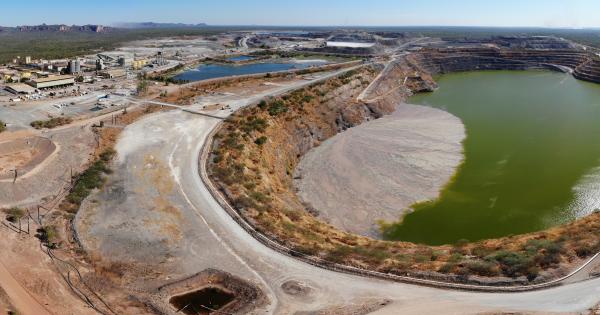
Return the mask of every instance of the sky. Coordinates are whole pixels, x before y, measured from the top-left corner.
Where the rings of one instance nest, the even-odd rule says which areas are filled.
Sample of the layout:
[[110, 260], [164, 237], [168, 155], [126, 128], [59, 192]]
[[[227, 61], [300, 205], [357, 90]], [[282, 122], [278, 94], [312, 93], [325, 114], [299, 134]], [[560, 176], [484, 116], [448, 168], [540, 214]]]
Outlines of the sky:
[[294, 1], [272, 0], [106, 0], [99, 1], [73, 0], [20, 0], [3, 2], [0, 8], [0, 25], [8, 26], [42, 24], [96, 24], [109, 25], [120, 22], [137, 22], [148, 21], [159, 22], [204, 23], [214, 25], [348, 26], [489, 26], [558, 27], [575, 28], [600, 27], [600, 0], [330, 0], [298, 0]]

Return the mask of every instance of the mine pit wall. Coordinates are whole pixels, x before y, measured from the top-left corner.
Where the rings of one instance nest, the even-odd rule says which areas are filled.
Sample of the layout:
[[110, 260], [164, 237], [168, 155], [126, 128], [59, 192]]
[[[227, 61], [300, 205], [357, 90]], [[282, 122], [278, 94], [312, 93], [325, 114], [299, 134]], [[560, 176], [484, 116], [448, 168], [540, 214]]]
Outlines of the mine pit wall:
[[591, 58], [576, 68], [574, 72], [573, 71], [573, 76], [578, 79], [592, 82], [596, 83], [600, 83], [600, 58], [595, 57]]
[[[279, 178], [288, 178], [289, 182], [285, 181], [284, 186], [293, 187], [290, 176], [285, 175], [291, 165], [295, 168], [301, 157], [314, 147], [326, 140], [347, 129], [394, 112], [397, 106], [412, 94], [412, 90], [433, 90], [435, 83], [428, 74], [422, 73], [424, 77], [420, 77], [413, 66], [402, 60], [383, 76], [371, 88], [365, 102], [356, 100], [357, 89], [361, 85], [355, 80], [346, 85], [338, 88], [332, 92], [329, 101], [323, 103], [315, 110], [314, 114], [318, 111], [318, 115], [303, 115], [301, 119], [290, 121], [279, 121], [276, 130], [283, 133], [284, 139], [281, 138], [282, 134], [269, 136], [270, 139], [280, 139], [272, 145], [273, 152], [274, 168], [283, 175]], [[407, 81], [407, 88], [399, 88], [408, 76], [413, 78]], [[290, 196], [290, 200], [297, 199], [294, 193], [294, 197]], [[379, 65], [378, 70], [383, 70]]]
[[446, 49], [425, 49], [408, 57], [434, 75], [453, 72], [483, 70], [513, 70], [546, 69], [557, 71], [565, 71], [560, 68], [575, 69], [574, 76], [580, 79], [595, 82], [600, 82], [600, 68], [595, 68], [600, 62], [595, 63], [590, 60], [591, 56], [587, 52], [575, 50], [518, 50], [487, 48], [471, 48], [467, 49], [450, 48]]

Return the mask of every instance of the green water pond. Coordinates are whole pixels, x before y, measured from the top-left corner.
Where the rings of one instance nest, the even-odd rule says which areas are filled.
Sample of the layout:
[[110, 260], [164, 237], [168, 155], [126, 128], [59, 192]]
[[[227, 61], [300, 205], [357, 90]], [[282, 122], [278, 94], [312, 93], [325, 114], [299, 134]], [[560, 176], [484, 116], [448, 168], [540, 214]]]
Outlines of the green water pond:
[[414, 210], [397, 222], [382, 229], [384, 238], [430, 244], [451, 244], [463, 239], [472, 241], [537, 231], [568, 222], [591, 213], [600, 207], [600, 85], [577, 80], [567, 74], [545, 71], [483, 71], [448, 74], [438, 77], [439, 89], [434, 92], [413, 96], [408, 103], [431, 106], [445, 110], [460, 118], [465, 125], [467, 136], [464, 142], [464, 161], [451, 181], [442, 191], [439, 199], [413, 206]]

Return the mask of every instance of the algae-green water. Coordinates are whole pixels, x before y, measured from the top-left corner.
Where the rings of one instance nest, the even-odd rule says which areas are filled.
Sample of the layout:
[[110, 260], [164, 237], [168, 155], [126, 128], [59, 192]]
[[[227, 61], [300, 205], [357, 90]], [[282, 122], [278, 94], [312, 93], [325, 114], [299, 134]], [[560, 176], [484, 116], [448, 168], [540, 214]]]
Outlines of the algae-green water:
[[460, 118], [464, 123], [467, 135], [464, 144], [464, 161], [449, 184], [442, 190], [438, 199], [412, 206], [414, 210], [397, 222], [383, 229], [383, 238], [430, 244], [451, 244], [462, 239], [473, 241], [542, 230], [589, 214], [600, 206], [600, 85], [577, 80], [567, 74], [545, 71], [484, 71], [447, 74], [438, 78], [439, 89], [434, 92], [414, 96], [408, 102], [443, 109]]

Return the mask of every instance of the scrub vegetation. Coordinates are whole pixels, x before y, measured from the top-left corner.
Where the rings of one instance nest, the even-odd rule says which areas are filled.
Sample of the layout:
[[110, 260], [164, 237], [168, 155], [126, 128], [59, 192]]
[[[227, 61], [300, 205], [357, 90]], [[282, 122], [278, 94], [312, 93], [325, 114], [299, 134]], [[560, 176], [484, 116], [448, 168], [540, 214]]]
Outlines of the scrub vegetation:
[[105, 174], [109, 174], [112, 172], [108, 165], [109, 162], [116, 153], [113, 149], [108, 149], [101, 153], [100, 156], [85, 171], [75, 177], [74, 185], [65, 199], [73, 206], [71, 209], [78, 209], [82, 201], [90, 194], [93, 189], [101, 188], [105, 180], [103, 176]]
[[303, 153], [339, 131], [342, 118], [362, 110], [364, 105], [356, 102], [356, 97], [375, 75], [373, 69], [366, 68], [339, 76], [283, 96], [262, 101], [255, 106], [243, 109], [226, 120], [214, 140], [209, 170], [217, 185], [237, 211], [259, 231], [296, 251], [335, 263], [388, 273], [463, 282], [508, 283], [518, 284], [543, 281], [565, 273], [572, 265], [600, 251], [600, 212], [564, 226], [541, 232], [471, 243], [467, 240], [462, 240], [453, 245], [429, 246], [399, 241], [383, 241], [343, 232], [317, 218], [317, 212], [299, 201], [293, 186], [294, 169]]
[[30, 125], [36, 129], [41, 129], [46, 128], [51, 129], [60, 126], [68, 124], [72, 122], [72, 119], [68, 117], [55, 117], [47, 120], [37, 120], [30, 123]]

